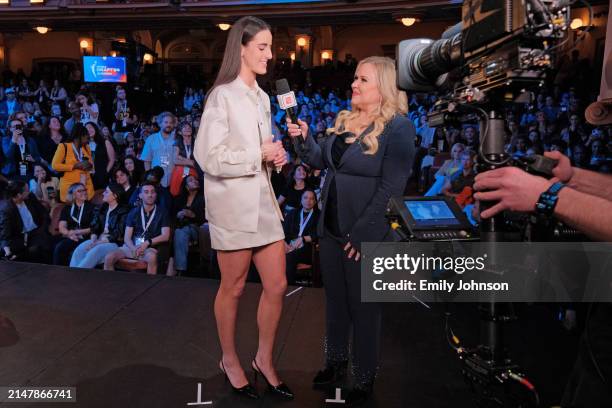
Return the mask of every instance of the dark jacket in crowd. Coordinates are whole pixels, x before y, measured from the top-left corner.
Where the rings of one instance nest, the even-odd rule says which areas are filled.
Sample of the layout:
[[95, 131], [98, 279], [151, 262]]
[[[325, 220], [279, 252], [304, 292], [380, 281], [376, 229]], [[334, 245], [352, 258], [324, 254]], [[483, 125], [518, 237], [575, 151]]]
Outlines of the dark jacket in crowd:
[[[0, 102], [0, 127], [5, 127], [10, 116], [9, 112], [8, 101], [4, 101]], [[20, 111], [22, 111], [22, 106], [19, 102], [15, 101], [14, 107], [13, 109], [13, 113]]]
[[91, 228], [92, 221], [95, 215], [95, 205], [88, 201], [85, 201], [83, 205], [83, 212], [80, 224], [79, 226], [78, 220], [80, 209], [75, 204], [73, 210], [73, 205], [67, 203], [62, 210], [60, 216], [60, 221], [66, 222], [66, 226], [68, 230], [82, 229]]
[[[292, 240], [298, 237], [300, 225], [300, 213], [304, 210], [300, 207], [292, 210], [288, 212], [283, 223], [283, 225], [285, 236], [285, 240], [288, 244]], [[319, 212], [317, 207], [313, 207], [314, 212], [308, 221], [303, 231], [302, 236], [310, 236], [316, 243], [317, 233], [317, 227], [319, 216]]]
[[184, 194], [179, 197], [176, 203], [174, 210], [174, 216], [180, 211], [184, 209], [188, 209], [194, 212], [196, 218], [185, 218], [182, 220], [176, 219], [176, 227], [182, 227], [189, 224], [194, 224], [199, 226], [205, 222], [205, 214], [204, 207], [205, 205], [203, 192], [199, 191], [192, 203], [191, 206], [187, 206], [187, 200], [188, 196]]
[[[124, 205], [120, 205], [110, 212], [109, 216], [108, 229], [109, 242], [122, 245], [124, 236], [126, 219], [130, 209]], [[91, 225], [91, 232], [99, 237], [104, 231], [108, 207], [108, 203], [104, 203], [100, 208], [95, 215]]]
[[[12, 142], [12, 136], [6, 136], [2, 138], [2, 148], [5, 161], [2, 167], [2, 174], [8, 178], [18, 178], [27, 181], [33, 176], [34, 164], [33, 162], [27, 162], [27, 173], [24, 177], [20, 175], [20, 169], [19, 165], [22, 160], [20, 151], [18, 145]], [[25, 141], [25, 151], [24, 155], [31, 155], [35, 162], [40, 162], [40, 154], [35, 139], [28, 137], [24, 137]]]
[[[24, 244], [23, 223], [18, 209], [12, 199], [4, 199], [0, 201], [0, 249], [6, 246], [10, 247], [13, 252], [17, 252]], [[32, 215], [33, 221], [37, 225], [39, 230], [48, 228], [50, 221], [48, 210], [30, 193], [28, 197], [24, 202]]]
[[350, 242], [359, 251], [361, 242], [379, 242], [395, 239], [385, 216], [386, 207], [391, 196], [402, 195], [411, 172], [415, 151], [415, 129], [411, 121], [404, 116], [396, 115], [386, 126], [382, 134], [378, 136], [379, 147], [377, 153], [373, 155], [364, 154], [360, 143], [356, 141], [349, 146], [342, 156], [338, 166], [334, 165], [332, 158], [332, 147], [337, 135], [332, 133], [318, 144], [310, 133], [305, 141], [300, 137], [295, 138], [295, 147], [298, 154], [308, 165], [320, 169], [328, 169], [321, 195], [322, 205], [322, 213], [319, 219], [317, 233], [319, 237], [324, 236], [327, 204], [331, 184], [335, 183], [338, 213], [333, 215], [338, 217], [338, 224], [344, 240]]

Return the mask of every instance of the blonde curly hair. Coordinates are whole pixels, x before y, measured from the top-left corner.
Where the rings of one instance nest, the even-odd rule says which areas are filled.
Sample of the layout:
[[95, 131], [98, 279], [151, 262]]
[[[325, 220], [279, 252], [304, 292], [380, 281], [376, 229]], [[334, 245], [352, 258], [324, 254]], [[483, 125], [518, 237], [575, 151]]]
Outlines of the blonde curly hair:
[[[361, 141], [366, 147], [364, 154], [374, 155], [378, 150], [378, 138], [384, 130], [386, 124], [397, 114], [407, 115], [408, 109], [407, 97], [405, 93], [397, 88], [395, 64], [393, 60], [387, 57], [373, 56], [364, 59], [359, 62], [357, 69], [364, 64], [370, 64], [375, 68], [377, 80], [378, 89], [381, 95], [381, 102], [378, 109], [371, 119], [374, 125], [373, 130], [365, 135]], [[344, 110], [339, 113], [336, 119], [334, 127], [328, 129], [326, 133], [341, 133], [345, 131], [346, 124], [358, 118], [362, 111], [358, 106], [354, 106], [352, 111]], [[351, 138], [347, 138], [347, 143], [352, 143], [357, 139], [358, 134]]]

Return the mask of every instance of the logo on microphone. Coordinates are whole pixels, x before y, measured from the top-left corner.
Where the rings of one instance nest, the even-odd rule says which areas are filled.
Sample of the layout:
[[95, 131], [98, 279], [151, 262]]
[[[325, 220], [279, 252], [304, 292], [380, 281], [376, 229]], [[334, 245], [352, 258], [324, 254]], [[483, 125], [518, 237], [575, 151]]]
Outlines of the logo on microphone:
[[294, 92], [290, 92], [285, 94], [279, 95], [277, 96], [280, 107], [283, 110], [297, 106], [297, 104]]

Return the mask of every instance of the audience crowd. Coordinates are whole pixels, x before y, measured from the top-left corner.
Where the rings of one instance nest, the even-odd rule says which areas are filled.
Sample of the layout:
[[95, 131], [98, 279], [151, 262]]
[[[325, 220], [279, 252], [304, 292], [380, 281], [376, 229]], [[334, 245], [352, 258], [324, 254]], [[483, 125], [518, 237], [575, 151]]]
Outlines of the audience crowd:
[[[0, 249], [3, 259], [47, 263], [81, 268], [142, 269], [148, 273], [181, 274], [200, 268], [189, 254], [198, 253], [201, 259], [214, 261], [207, 234], [203, 192], [203, 174], [193, 156], [194, 141], [198, 132], [205, 95], [203, 90], [186, 86], [181, 100], [174, 109], [151, 116], [146, 114], [150, 109], [131, 102], [129, 89], [116, 85], [112, 103], [101, 101], [95, 89], [82, 84], [74, 91], [67, 89], [57, 80], [49, 82], [13, 75], [0, 90], [0, 131], [2, 138], [0, 161]], [[553, 81], [534, 96], [533, 103], [507, 105], [507, 153], [518, 159], [556, 149], [569, 156], [575, 166], [609, 173], [612, 162], [612, 127], [593, 127], [584, 122], [584, 109], [595, 97], [580, 86], [580, 71], [564, 69], [564, 81]], [[480, 131], [476, 123], [429, 127], [427, 114], [433, 110], [438, 97], [434, 94], [410, 94], [409, 116], [417, 130], [417, 154], [412, 177], [406, 188], [407, 194], [450, 195], [467, 211], [474, 203], [471, 189], [475, 172]], [[316, 269], [316, 225], [319, 209], [318, 199], [325, 172], [311, 169], [299, 161], [286, 134], [285, 112], [280, 109], [275, 97], [271, 97], [274, 138], [282, 141], [289, 156], [289, 163], [280, 174], [273, 171], [273, 185], [284, 213], [289, 283], [301, 283], [298, 271]], [[351, 89], [335, 89], [324, 84], [333, 83], [334, 69], [327, 67], [327, 80], [316, 86], [306, 80], [304, 88], [296, 89], [299, 118], [308, 123], [312, 137], [322, 138], [333, 125], [338, 112], [351, 107]], [[472, 222], [477, 223], [477, 214], [471, 212]]]

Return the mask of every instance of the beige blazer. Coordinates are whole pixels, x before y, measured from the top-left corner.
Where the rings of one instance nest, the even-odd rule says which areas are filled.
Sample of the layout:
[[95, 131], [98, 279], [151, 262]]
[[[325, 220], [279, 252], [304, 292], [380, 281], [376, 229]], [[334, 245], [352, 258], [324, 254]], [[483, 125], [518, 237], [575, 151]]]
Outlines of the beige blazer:
[[[258, 86], [251, 88], [238, 77], [233, 82], [216, 87], [208, 96], [195, 143], [194, 156], [204, 172], [205, 211], [207, 220], [214, 225], [230, 230], [249, 232], [257, 232], [261, 187], [261, 183], [257, 178], [267, 168], [262, 168], [261, 138], [272, 139], [270, 104], [269, 96]], [[269, 170], [266, 175], [269, 184]]]

